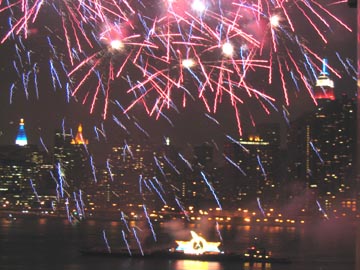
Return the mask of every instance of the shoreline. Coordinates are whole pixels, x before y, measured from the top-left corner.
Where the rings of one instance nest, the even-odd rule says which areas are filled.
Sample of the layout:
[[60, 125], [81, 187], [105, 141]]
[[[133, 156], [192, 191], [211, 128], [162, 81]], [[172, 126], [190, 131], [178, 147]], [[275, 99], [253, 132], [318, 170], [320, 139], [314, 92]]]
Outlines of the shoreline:
[[[59, 219], [68, 220], [70, 223], [75, 224], [88, 221], [118, 222], [123, 222], [120, 213], [107, 213], [105, 212], [79, 219], [79, 218], [75, 216], [71, 216], [72, 222], [69, 221], [69, 217], [65, 211], [61, 212], [57, 211], [58, 212], [51, 213], [45, 209], [41, 211], [28, 211], [12, 210], [6, 209], [8, 210], [0, 210], [0, 218], [5, 219], [11, 219], [15, 220], [18, 218], [40, 218]], [[331, 222], [335, 221], [340, 222], [345, 222], [355, 226], [360, 222], [355, 218], [343, 218], [324, 220], [308, 217], [306, 220], [305, 224], [295, 223], [277, 223], [272, 221], [260, 222], [255, 222], [255, 220], [251, 222], [247, 222], [240, 220], [234, 219], [230, 221], [224, 222], [219, 222], [220, 225], [226, 225], [255, 226], [289, 227], [300, 228], [306, 225], [324, 222]], [[154, 222], [161, 223], [172, 221], [180, 221], [186, 224], [192, 225], [193, 224], [200, 224], [202, 221], [190, 221], [177, 217], [171, 217], [161, 220], [154, 220]], [[128, 219], [127, 222], [142, 222], [145, 220], [140, 218], [141, 219]]]

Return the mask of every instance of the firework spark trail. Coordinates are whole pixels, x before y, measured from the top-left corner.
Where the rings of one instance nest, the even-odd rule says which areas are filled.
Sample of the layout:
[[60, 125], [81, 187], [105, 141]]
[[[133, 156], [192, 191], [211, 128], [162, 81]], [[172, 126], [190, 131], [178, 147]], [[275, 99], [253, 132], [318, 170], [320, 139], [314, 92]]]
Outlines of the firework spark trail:
[[142, 176], [140, 173], [139, 178], [139, 182], [138, 180], [139, 184], [139, 193], [142, 194]]
[[62, 130], [63, 140], [65, 141], [66, 132], [65, 127], [65, 118], [63, 118], [62, 121]]
[[78, 198], [79, 196], [80, 205], [81, 209], [82, 217], [85, 218], [85, 206], [82, 195], [82, 191], [83, 190], [79, 189], [79, 193]]
[[109, 254], [110, 252], [111, 254], [111, 248], [108, 242], [108, 240], [106, 235], [105, 228], [102, 232], [103, 238]]
[[32, 180], [33, 179], [29, 179], [30, 184], [32, 189], [37, 201], [40, 203], [40, 201], [39, 196], [37, 192], [34, 184]]
[[96, 136], [96, 139], [99, 143], [100, 139], [98, 129], [95, 125], [94, 127], [94, 131]]
[[156, 176], [153, 176], [153, 178], [157, 184], [160, 188], [163, 193], [165, 193], [165, 191], [162, 184], [161, 183]]
[[157, 156], [153, 156], [155, 161], [156, 166], [157, 166], [161, 173], [164, 177], [166, 180], [166, 175], [162, 168], [160, 163], [156, 157]]
[[113, 115], [113, 119], [116, 124], [117, 124], [130, 135], [130, 132], [128, 130], [121, 122], [115, 115]]
[[234, 143], [238, 145], [247, 153], [251, 152], [246, 148], [246, 147], [241, 144], [242, 143], [238, 141], [233, 138], [229, 135], [226, 135], [227, 138]]
[[126, 116], [128, 120], [130, 120], [130, 116], [129, 115], [125, 113], [125, 111], [124, 107], [120, 104], [118, 100], [115, 100], [115, 104], [120, 108], [124, 116], [125, 115]]
[[351, 75], [348, 67], [344, 61], [341, 57], [339, 53], [337, 52], [336, 51], [336, 55], [338, 59], [341, 63], [345, 69], [348, 75]]
[[318, 200], [316, 200], [316, 201], [318, 208], [319, 211], [322, 212], [323, 216], [327, 219], [329, 219], [328, 215], [327, 214], [322, 207]]
[[321, 156], [318, 150], [315, 146], [311, 140], [309, 143], [315, 153], [319, 159], [322, 164], [324, 164], [324, 161]]
[[96, 170], [96, 168], [93, 161], [93, 157], [91, 155], [90, 158], [90, 164], [92, 172], [93, 178], [95, 183], [97, 183]]
[[144, 255], [144, 253], [142, 248], [141, 243], [137, 235], [136, 230], [133, 226], [132, 229], [132, 230], [137, 243], [139, 248], [142, 255], [143, 257]]
[[61, 195], [59, 190], [60, 188], [60, 186], [57, 180], [52, 171], [50, 171], [50, 175], [51, 177], [54, 181], [56, 185], [55, 189], [56, 191], [56, 195], [57, 201], [61, 201], [60, 200]]
[[27, 100], [28, 100], [29, 96], [28, 88], [29, 76], [30, 72], [26, 73], [23, 73], [22, 76], [22, 82], [25, 95]]
[[356, 78], [357, 70], [355, 66], [353, 65], [352, 60], [351, 60], [348, 58], [346, 58], [346, 62], [351, 69], [354, 75], [353, 74], [353, 78], [356, 82], [357, 79]]
[[242, 168], [235, 162], [229, 158], [229, 157], [224, 154], [223, 153], [224, 158], [231, 164], [235, 167], [245, 176], [246, 176], [246, 174]]
[[12, 104], [13, 100], [13, 95], [15, 87], [15, 86], [14, 82], [12, 85], [11, 83], [10, 89], [9, 100], [9, 104]]
[[173, 169], [179, 176], [180, 174], [179, 170], [177, 170], [177, 169], [173, 163], [169, 160], [165, 154], [163, 156], [165, 160]]
[[284, 106], [282, 112], [283, 112], [283, 116], [288, 126], [290, 126], [290, 121], [288, 115], [289, 117], [289, 113], [285, 108], [284, 110]]
[[[322, 26], [330, 29], [332, 23], [339, 24], [348, 31], [352, 31], [348, 26], [321, 4], [314, 1], [300, 1], [293, 3], [260, 1], [256, 4], [246, 1], [231, 4], [224, 1], [218, 1], [218, 5], [210, 5], [199, 10], [199, 4], [190, 5], [190, 3], [167, 3], [165, 15], [154, 14], [148, 15], [148, 8], [140, 2], [136, 3], [104, 1], [77, 1], [73, 2], [63, 1], [48, 3], [38, 0], [30, 3], [22, 1], [9, 3], [5, 6], [0, 3], [0, 13], [10, 11], [8, 33], [3, 37], [2, 42], [15, 35], [21, 37], [21, 31], [26, 39], [28, 26], [36, 21], [41, 11], [51, 7], [61, 17], [63, 33], [63, 37], [56, 37], [65, 41], [72, 70], [68, 73], [63, 63], [63, 70], [70, 77], [89, 66], [89, 70], [75, 86], [73, 90], [67, 89], [74, 96], [86, 80], [109, 60], [109, 74], [105, 75], [107, 83], [105, 94], [104, 115], [105, 119], [109, 102], [110, 82], [123, 76], [128, 77], [125, 70], [128, 65], [139, 68], [146, 76], [143, 81], [139, 81], [135, 87], [139, 89], [148, 84], [143, 96], [136, 101], [146, 106], [145, 97], [154, 89], [159, 96], [156, 100], [160, 107], [154, 106], [151, 111], [157, 111], [157, 116], [162, 115], [173, 125], [171, 121], [162, 112], [163, 108], [168, 107], [172, 101], [170, 97], [174, 87], [187, 91], [181, 84], [185, 82], [183, 69], [188, 70], [199, 91], [199, 97], [209, 112], [209, 97], [205, 97], [205, 93], [216, 92], [213, 104], [215, 112], [223, 92], [228, 92], [233, 107], [240, 101], [239, 94], [243, 90], [252, 96], [249, 91], [248, 72], [257, 72], [257, 68], [266, 68], [269, 72], [269, 81], [272, 82], [272, 69], [275, 61], [280, 71], [286, 105], [290, 103], [288, 96], [288, 86], [284, 84], [285, 74], [282, 65], [286, 65], [298, 90], [298, 81], [302, 81], [308, 89], [307, 77], [301, 75], [297, 77], [293, 75], [293, 68], [302, 74], [297, 63], [303, 61], [292, 61], [292, 67], [279, 59], [287, 43], [297, 45], [300, 51], [305, 49], [314, 59], [319, 58], [301, 42], [296, 41], [296, 26], [292, 17], [292, 9], [298, 10], [318, 34], [319, 38], [326, 42], [325, 37], [320, 30]], [[260, 29], [262, 20], [268, 24], [259, 37], [253, 33], [241, 20], [256, 22]], [[50, 69], [54, 87], [61, 84], [54, 65], [52, 63]], [[49, 47], [55, 57], [60, 61], [60, 55], [49, 36], [47, 36]], [[195, 68], [181, 65], [184, 55], [188, 59], [196, 59]], [[176, 62], [181, 75], [174, 80], [170, 72]], [[267, 37], [272, 40], [273, 47], [267, 55], [264, 51]], [[218, 58], [208, 61], [209, 52], [213, 53], [222, 48], [223, 51]], [[114, 65], [112, 59], [120, 54], [122, 58], [120, 66]], [[165, 65], [165, 69], [156, 71], [156, 60]], [[237, 108], [235, 108], [240, 135], [241, 134], [240, 121]], [[103, 24], [104, 28], [100, 32], [95, 28], [96, 24]], [[13, 9], [21, 6], [21, 12], [15, 16]], [[51, 36], [54, 32], [51, 26], [45, 25]], [[24, 89], [27, 85], [27, 76], [23, 76]], [[316, 24], [310, 17], [316, 17], [321, 25]], [[96, 50], [88, 55], [86, 48], [91, 48]], [[131, 16], [137, 16], [138, 26]], [[224, 50], [225, 46], [232, 52], [227, 54]], [[86, 34], [89, 29], [92, 35]], [[218, 80], [210, 79], [217, 76]], [[85, 60], [80, 60], [83, 54]], [[238, 88], [232, 88], [236, 83]], [[306, 59], [309, 63], [314, 60]], [[237, 54], [235, 47], [239, 48]], [[305, 58], [309, 55], [303, 53]], [[98, 75], [99, 85], [101, 79]]]
[[261, 169], [261, 171], [265, 179], [267, 179], [267, 175], [266, 173], [260, 157], [261, 156], [257, 155], [257, 160], [259, 165]]
[[175, 197], [175, 200], [177, 204], [181, 210], [183, 214], [184, 214], [188, 221], [190, 221], [190, 218], [187, 212], [177, 197]]
[[72, 217], [70, 213], [69, 205], [70, 203], [69, 204], [69, 200], [67, 197], [65, 200], [65, 205], [67, 216], [69, 222], [72, 223], [73, 219], [72, 221]]
[[132, 251], [131, 253], [130, 247], [126, 238], [126, 235], [123, 229], [122, 232], [123, 239], [126, 245], [129, 255], [132, 256]]
[[53, 60], [50, 59], [49, 62], [50, 70], [52, 81], [52, 83], [54, 91], [55, 91], [57, 87], [56, 84], [57, 84], [60, 90], [62, 87], [61, 81], [57, 71], [55, 68]]
[[148, 183], [149, 181], [152, 187], [158, 195], [164, 204], [164, 205], [168, 205], [167, 204], [165, 200], [160, 192], [155, 186], [153, 182], [152, 182], [149, 178]]
[[205, 172], [200, 171], [202, 172], [200, 172], [205, 182], [209, 188], [213, 195], [220, 209], [222, 210], [222, 207], [217, 196], [213, 187], [208, 181], [204, 173]]
[[55, 201], [51, 201], [51, 207], [52, 211], [56, 211], [56, 202]]
[[82, 212], [82, 210], [80, 206], [79, 200], [78, 200], [76, 192], [74, 190], [73, 195], [73, 197], [75, 202], [75, 206], [78, 214], [80, 217], [80, 215]]
[[49, 151], [44, 142], [41, 136], [39, 139], [42, 146], [46, 152], [47, 153], [49, 153]]
[[103, 132], [103, 128], [101, 129], [97, 128], [99, 127], [94, 126], [94, 130], [96, 134], [98, 140], [100, 140], [99, 135], [99, 133], [102, 135], [105, 140], [106, 140], [106, 135], [104, 131]]
[[[107, 140], [107, 138], [105, 130], [104, 123], [102, 122], [100, 126], [101, 126], [101, 132], [104, 137], [105, 140]], [[87, 146], [85, 145], [84, 145], [85, 147]]]
[[221, 235], [219, 223], [216, 221], [216, 230], [221, 241], [223, 241], [222, 235]]
[[185, 163], [190, 169], [192, 172], [193, 170], [191, 163], [186, 159], [185, 159], [181, 153], [178, 153], [178, 155]]
[[58, 162], [56, 168], [57, 166], [57, 170], [59, 179], [59, 186], [61, 198], [64, 198], [64, 184], [66, 183], [65, 181], [63, 172], [60, 162]]
[[151, 220], [147, 212], [147, 210], [145, 204], [143, 204], [143, 209], [148, 223], [152, 233], [153, 237], [156, 243], [157, 239], [153, 226], [151, 222]]
[[215, 118], [210, 116], [209, 114], [205, 113], [205, 116], [214, 122], [218, 125], [220, 125], [220, 124]]
[[127, 221], [123, 212], [122, 210], [121, 213], [121, 219], [129, 232], [130, 232], [130, 229], [128, 225]]
[[39, 99], [39, 92], [38, 79], [37, 75], [38, 69], [38, 65], [36, 62], [33, 67], [34, 81], [35, 88], [36, 98]]
[[135, 126], [143, 133], [149, 138], [150, 138], [150, 137], [149, 133], [142, 128], [137, 122], [134, 122]]
[[148, 190], [149, 191], [152, 193], [152, 190], [150, 186], [148, 185], [147, 180], [148, 179], [144, 179], [143, 182], [146, 187]]
[[110, 161], [108, 158], [106, 161], [106, 165], [110, 178], [113, 183], [114, 181], [113, 174], [111, 168]]
[[265, 213], [264, 209], [263, 209], [261, 204], [260, 199], [261, 198], [257, 197], [257, 204], [259, 209], [264, 217], [265, 217]]

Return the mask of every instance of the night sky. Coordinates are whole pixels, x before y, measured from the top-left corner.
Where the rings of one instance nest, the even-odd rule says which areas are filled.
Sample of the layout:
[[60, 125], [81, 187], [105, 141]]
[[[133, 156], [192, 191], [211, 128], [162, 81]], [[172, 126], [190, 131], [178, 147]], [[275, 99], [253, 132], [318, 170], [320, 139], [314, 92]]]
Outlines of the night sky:
[[[186, 94], [186, 107], [182, 106], [185, 90], [173, 87], [171, 95], [174, 106], [163, 107], [158, 120], [156, 112], [149, 116], [141, 99], [125, 116], [119, 105], [126, 107], [135, 99], [135, 95], [125, 92], [133, 85], [144, 78], [135, 63], [153, 74], [156, 68], [168, 68], [167, 73], [175, 82], [180, 77], [178, 50], [184, 55], [188, 52], [197, 52], [212, 80], [219, 81], [220, 71], [221, 58], [220, 48], [210, 49], [217, 44], [211, 36], [212, 30], [220, 35], [222, 40], [229, 39], [234, 45], [236, 53], [229, 59], [241, 59], [241, 53], [248, 53], [253, 49], [257, 59], [264, 59], [272, 63], [273, 81], [268, 84], [268, 69], [250, 67], [245, 76], [246, 84], [275, 98], [274, 102], [247, 96], [243, 87], [239, 95], [243, 102], [237, 105], [239, 118], [245, 134], [254, 123], [280, 122], [283, 127], [287, 124], [283, 116], [283, 105], [290, 113], [289, 119], [293, 119], [315, 106], [290, 57], [290, 55], [306, 77], [312, 73], [295, 39], [320, 57], [329, 59], [329, 64], [341, 75], [341, 79], [330, 72], [336, 86], [336, 91], [343, 91], [353, 96], [356, 90], [355, 74], [351, 67], [356, 65], [356, 9], [350, 9], [346, 3], [330, 5], [337, 1], [314, 1], [318, 3], [328, 3], [324, 7], [354, 31], [350, 32], [317, 5], [313, 5], [314, 11], [329, 23], [326, 25], [300, 1], [298, 5], [286, 6], [294, 28], [293, 32], [281, 8], [264, 4], [270, 11], [281, 15], [282, 30], [276, 30], [277, 52], [273, 50], [268, 14], [260, 14], [261, 19], [257, 20], [257, 12], [251, 1], [245, 1], [247, 7], [242, 8], [237, 21], [237, 29], [251, 34], [261, 45], [256, 49], [238, 33], [227, 36], [220, 23], [218, 1], [208, 1], [207, 9], [204, 13], [192, 15], [189, 1], [177, 1], [172, 10], [180, 17], [193, 22], [192, 34], [188, 24], [181, 22], [181, 28], [174, 21], [169, 24], [158, 22], [155, 34], [149, 40], [161, 48], [152, 50], [131, 44], [118, 54], [109, 48], [109, 40], [120, 34], [129, 38], [131, 42], [144, 41], [149, 33], [142, 20], [151, 28], [155, 19], [167, 15], [163, 2], [153, 0], [146, 8], [141, 6], [138, 1], [129, 2], [134, 9], [134, 14], [122, 5], [123, 14], [117, 9], [118, 17], [104, 11], [104, 21], [88, 11], [81, 11], [85, 19], [80, 27], [72, 25], [71, 15], [67, 14], [66, 2], [60, 1], [53, 6], [49, 0], [41, 8], [34, 22], [29, 20], [26, 38], [24, 30], [9, 36], [0, 45], [1, 62], [0, 71], [0, 144], [13, 144], [18, 128], [19, 119], [24, 117], [29, 143], [41, 145], [40, 140], [51, 150], [55, 129], [76, 129], [79, 122], [83, 123], [85, 136], [96, 149], [101, 150], [114, 143], [122, 144], [125, 137], [143, 140], [145, 138], [155, 142], [162, 142], [164, 136], [169, 136], [176, 145], [199, 144], [205, 141], [225, 142], [227, 134], [235, 138], [239, 137], [236, 113], [227, 93], [223, 91], [215, 114], [213, 109], [217, 84], [213, 83], [213, 89], [207, 87], [205, 93], [212, 112], [207, 112], [204, 102], [199, 96], [199, 81], [206, 82], [199, 64], [193, 70], [196, 77], [188, 71], [182, 84], [191, 94]], [[0, 39], [4, 38], [10, 29], [9, 20], [15, 25], [24, 15], [18, 5], [6, 10], [8, 2], [4, 0], [0, 6]], [[111, 82], [109, 89], [107, 119], [102, 119], [106, 98], [102, 92], [106, 92], [110, 63], [117, 71], [128, 57], [133, 61], [126, 64], [125, 69], [120, 77]], [[66, 83], [73, 92], [91, 67], [96, 65], [97, 58], [102, 63], [95, 67], [99, 72], [87, 80], [73, 97], [67, 97]], [[139, 90], [137, 96], [145, 89], [150, 91], [145, 101], [150, 111], [159, 94], [147, 84]], [[228, 88], [228, 78], [238, 82], [237, 72], [231, 64], [227, 63], [230, 76], [224, 76], [222, 87]], [[65, 71], [70, 72], [82, 61], [96, 53], [98, 57], [91, 60], [71, 76], [67, 76]], [[96, 76], [100, 76], [103, 88], [96, 99], [94, 111], [90, 113], [92, 101], [99, 82]], [[231, 21], [235, 17], [223, 0], [222, 14]], [[192, 35], [204, 40], [191, 40], [196, 46], [178, 44]], [[281, 73], [283, 71], [289, 102], [287, 107], [282, 86]], [[171, 47], [169, 64], [163, 64], [167, 54], [166, 47], [167, 40]], [[321, 62], [309, 52], [308, 59], [321, 68]], [[74, 59], [72, 64], [69, 56], [66, 36], [68, 36]], [[108, 32], [106, 26], [120, 24], [122, 31], [116, 32], [113, 27]], [[166, 90], [166, 82], [163, 76], [156, 82]], [[75, 32], [80, 40], [83, 51], [78, 50]], [[106, 131], [106, 137], [96, 133], [95, 129]], [[58, 82], [50, 63], [54, 65], [59, 77]], [[317, 33], [315, 26], [326, 39], [325, 43]], [[248, 51], [244, 52], [238, 48], [245, 44]], [[81, 21], [80, 13], [75, 13], [75, 19]], [[23, 76], [30, 78], [24, 87]], [[167, 30], [178, 35], [169, 37]], [[203, 19], [203, 28], [200, 22], [195, 15]], [[129, 17], [128, 21], [118, 18], [122, 16]], [[314, 22], [315, 27], [307, 20], [306, 16]], [[298, 84], [297, 88], [291, 75], [295, 77]], [[37, 84], [34, 78], [34, 69], [37, 75]], [[140, 57], [134, 58], [140, 49]], [[305, 17], [300, 10], [307, 11]], [[133, 38], [137, 33], [140, 37]], [[320, 73], [314, 68], [315, 74]]]

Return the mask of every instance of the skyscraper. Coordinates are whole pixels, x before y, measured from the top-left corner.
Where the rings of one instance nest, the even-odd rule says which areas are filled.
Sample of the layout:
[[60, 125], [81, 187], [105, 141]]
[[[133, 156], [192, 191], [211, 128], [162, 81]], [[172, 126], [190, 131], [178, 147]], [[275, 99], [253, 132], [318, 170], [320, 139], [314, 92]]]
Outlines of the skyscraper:
[[88, 144], [88, 140], [86, 138], [85, 140], [82, 132], [83, 132], [82, 124], [79, 124], [77, 131], [77, 133], [75, 137], [71, 140], [71, 144], [82, 145], [86, 145]]
[[[277, 176], [279, 172], [280, 138], [280, 134], [279, 125], [263, 125], [258, 127], [256, 132], [240, 138], [238, 143], [232, 143], [225, 146], [225, 153], [228, 160], [225, 171], [226, 175], [225, 179], [233, 179], [226, 184], [229, 188], [232, 184], [232, 193], [236, 188], [236, 200], [248, 202], [254, 200], [258, 195], [274, 202], [275, 198], [275, 191], [279, 184]], [[235, 187], [233, 183], [237, 183]]]
[[40, 151], [36, 145], [28, 144], [24, 128], [24, 120], [21, 119], [18, 133], [16, 137], [15, 144], [9, 145], [0, 145], [0, 203], [3, 207], [7, 205], [13, 207], [20, 209], [35, 209], [38, 207], [45, 205], [45, 200], [48, 201], [49, 197], [45, 189], [47, 168], [48, 168], [45, 163], [45, 153]]
[[355, 99], [351, 98], [346, 95], [335, 95], [334, 90], [334, 82], [330, 79], [329, 74], [326, 69], [327, 64], [325, 60], [323, 63], [323, 69], [316, 83], [314, 91], [314, 95], [318, 104], [313, 111], [291, 123], [288, 142], [289, 156], [293, 158], [289, 163], [289, 171], [291, 179], [296, 179], [303, 183], [305, 187], [312, 189], [316, 195], [334, 198], [338, 194], [345, 193], [350, 191], [351, 175], [355, 156], [356, 122], [356, 108]]
[[24, 146], [28, 144], [26, 133], [25, 134], [24, 120], [22, 117], [20, 120], [18, 133], [15, 142], [15, 144], [20, 146]]
[[78, 128], [78, 131], [75, 137], [70, 133], [63, 131], [57, 131], [55, 135], [54, 154], [54, 167], [57, 174], [61, 174], [65, 179], [68, 184], [69, 191], [79, 190], [80, 189], [84, 190], [85, 187], [89, 188], [94, 180], [91, 176], [91, 170], [89, 162], [89, 155], [87, 147], [88, 140], [83, 137], [81, 123]]
[[323, 59], [322, 70], [316, 81], [315, 95], [314, 95], [316, 100], [320, 100], [324, 99], [329, 100], [335, 100], [334, 89], [334, 84], [333, 80], [329, 77], [329, 74], [327, 70], [327, 59]]

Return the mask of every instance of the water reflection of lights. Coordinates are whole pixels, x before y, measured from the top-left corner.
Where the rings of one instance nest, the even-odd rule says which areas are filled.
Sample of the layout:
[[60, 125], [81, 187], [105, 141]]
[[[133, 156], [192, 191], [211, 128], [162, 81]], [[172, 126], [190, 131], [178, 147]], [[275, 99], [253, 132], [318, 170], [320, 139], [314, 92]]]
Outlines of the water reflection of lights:
[[38, 221], [39, 224], [41, 225], [45, 225], [47, 223], [47, 219], [43, 218], [40, 218]]
[[197, 261], [190, 260], [178, 260], [174, 262], [174, 268], [172, 269], [185, 270], [221, 270], [223, 269], [222, 265], [218, 262]]
[[255, 263], [245, 262], [242, 269], [245, 270], [270, 270], [271, 268], [271, 264], [269, 263]]
[[[219, 262], [198, 261], [192, 260], [177, 260], [173, 262], [173, 268], [171, 269], [184, 270], [223, 270], [223, 265]], [[247, 270], [271, 270], [271, 264], [269, 263], [252, 263], [246, 262], [238, 269]]]

